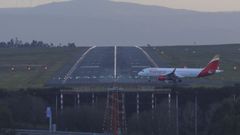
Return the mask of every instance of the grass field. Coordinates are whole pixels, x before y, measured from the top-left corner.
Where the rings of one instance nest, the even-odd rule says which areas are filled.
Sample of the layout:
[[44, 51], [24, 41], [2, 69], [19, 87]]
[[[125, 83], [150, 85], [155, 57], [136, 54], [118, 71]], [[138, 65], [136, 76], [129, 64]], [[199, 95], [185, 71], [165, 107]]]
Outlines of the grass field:
[[[59, 69], [66, 63], [73, 59], [76, 55], [81, 53], [87, 48], [10, 48], [0, 48], [0, 88], [12, 90], [22, 88], [41, 88], [44, 86], [45, 82], [49, 80], [56, 72]], [[240, 45], [217, 45], [213, 46], [188, 46], [156, 47], [152, 47], [152, 49], [155, 49], [159, 55], [159, 57], [163, 58], [171, 67], [184, 67], [184, 66], [196, 68], [203, 67], [211, 60], [214, 55], [219, 54], [221, 57], [221, 62], [220, 69], [224, 70], [224, 73], [219, 74], [202, 79], [203, 81], [194, 81], [197, 82], [204, 82], [204, 84], [200, 83], [193, 84], [196, 86], [223, 86], [236, 83], [240, 83]], [[31, 65], [31, 70], [28, 70], [28, 65]], [[10, 69], [14, 66], [14, 72]], [[45, 67], [49, 67], [46, 71]]]
[[[31, 88], [39, 88], [43, 87], [45, 82], [60, 68], [68, 61], [78, 54], [85, 50], [85, 48], [1, 48], [0, 51], [0, 88], [8, 89]], [[30, 64], [31, 70], [27, 70]], [[14, 67], [14, 72], [10, 69]]]
[[[212, 81], [218, 82], [218, 84], [222, 86], [225, 85], [229, 84], [240, 83], [240, 44], [230, 45], [223, 45], [201, 46], [184, 46], [162, 47], [153, 47], [153, 49], [156, 49], [159, 55], [166, 60], [166, 62], [170, 64], [171, 67], [185, 67], [194, 68], [203, 67], [215, 56], [213, 55], [219, 54], [221, 58], [220, 69], [225, 71], [223, 73], [208, 77], [207, 79], [210, 81], [214, 80]], [[200, 84], [203, 85], [205, 84]]]

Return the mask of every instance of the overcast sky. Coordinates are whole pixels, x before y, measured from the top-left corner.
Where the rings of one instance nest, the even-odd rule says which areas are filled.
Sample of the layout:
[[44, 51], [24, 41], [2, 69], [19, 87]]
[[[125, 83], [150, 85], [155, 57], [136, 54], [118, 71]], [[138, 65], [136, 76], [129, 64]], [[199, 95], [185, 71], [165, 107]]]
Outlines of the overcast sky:
[[45, 4], [53, 2], [54, 2], [69, 1], [67, 0], [0, 0], [0, 8], [4, 8], [15, 7], [33, 7], [38, 5]]
[[[114, 1], [133, 2], [135, 3], [151, 5], [157, 5], [164, 6], [172, 8], [183, 9], [188, 9], [202, 11], [240, 11], [240, 0], [111, 0]], [[0, 8], [13, 7], [22, 7], [35, 6], [41, 4], [50, 3], [48, 2], [66, 1], [64, 0], [0, 0]]]
[[202, 11], [240, 11], [240, 0], [113, 0], [115, 1], [119, 1], [132, 2], [144, 4], [155, 5], [165, 6], [168, 7], [180, 9], [188, 9]]

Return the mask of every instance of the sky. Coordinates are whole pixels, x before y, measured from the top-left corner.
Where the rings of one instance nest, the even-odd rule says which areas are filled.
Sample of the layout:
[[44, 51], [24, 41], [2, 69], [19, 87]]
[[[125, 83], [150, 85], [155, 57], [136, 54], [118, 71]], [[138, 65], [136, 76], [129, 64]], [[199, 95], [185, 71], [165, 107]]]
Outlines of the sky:
[[137, 3], [151, 5], [158, 5], [172, 8], [181, 9], [187, 9], [201, 11], [240, 11], [240, 0], [112, 0], [115, 1], [120, 1]]
[[[187, 9], [199, 11], [240, 11], [240, 0], [113, 0], [111, 1], [127, 2], [131, 2], [140, 4], [151, 5], [157, 5], [162, 6], [179, 9]], [[31, 7], [35, 6], [52, 2], [67, 1], [65, 0], [0, 0], [0, 8], [17, 7]]]
[[44, 4], [48, 4], [49, 3], [54, 2], [69, 1], [67, 0], [0, 0], [0, 8], [7, 8], [18, 7], [16, 8], [21, 7], [32, 7]]

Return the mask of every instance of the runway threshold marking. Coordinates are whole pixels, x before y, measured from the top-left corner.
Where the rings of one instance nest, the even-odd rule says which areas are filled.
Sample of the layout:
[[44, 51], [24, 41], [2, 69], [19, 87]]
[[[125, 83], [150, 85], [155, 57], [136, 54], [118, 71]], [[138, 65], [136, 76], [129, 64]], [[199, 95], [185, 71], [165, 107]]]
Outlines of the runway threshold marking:
[[114, 79], [118, 78], [117, 77], [117, 46], [114, 46]]
[[92, 49], [96, 48], [96, 46], [94, 46], [90, 48], [76, 61], [76, 62], [69, 71], [66, 75], [63, 81], [62, 82], [64, 85], [68, 79], [69, 79], [72, 74], [77, 68], [78, 65], [85, 57]]
[[138, 46], [134, 46], [143, 52], [147, 58], [154, 66], [155, 67], [160, 67], [158, 65], [151, 57], [145, 50]]
[[132, 66], [132, 68], [146, 68], [150, 66], [148, 66]]
[[80, 66], [80, 68], [99, 68], [101, 66]]

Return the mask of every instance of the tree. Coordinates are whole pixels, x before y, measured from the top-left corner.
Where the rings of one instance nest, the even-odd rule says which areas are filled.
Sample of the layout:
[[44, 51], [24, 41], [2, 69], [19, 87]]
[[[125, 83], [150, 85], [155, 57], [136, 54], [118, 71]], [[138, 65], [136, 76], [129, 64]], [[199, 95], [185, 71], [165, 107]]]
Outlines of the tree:
[[9, 116], [11, 116], [15, 124], [20, 128], [22, 128], [21, 126], [28, 123], [29, 127], [36, 127], [37, 125], [46, 124], [45, 113], [46, 104], [42, 99], [28, 95], [24, 95], [20, 94], [21, 95], [13, 95], [13, 96], [1, 99], [1, 104], [7, 108], [3, 108], [4, 113], [8, 112], [7, 111], [11, 112]]
[[220, 106], [216, 109], [212, 118], [210, 127], [208, 133], [210, 135], [239, 135], [240, 133], [240, 98], [239, 98], [234, 101], [233, 98], [231, 98], [223, 101]]
[[[149, 134], [156, 135], [162, 134], [167, 135], [174, 135], [176, 130], [175, 119], [175, 110], [173, 106], [172, 105], [170, 109], [168, 105], [168, 104], [167, 100], [164, 100], [164, 101], [157, 105], [155, 110], [154, 111], [150, 110], [149, 111], [141, 112], [137, 117], [137, 114], [135, 114], [129, 119], [128, 124], [128, 133], [132, 135], [145, 135]], [[172, 111], [169, 114], [169, 109]]]
[[75, 43], [68, 43], [68, 47], [71, 48], [76, 48], [76, 47]]
[[102, 132], [102, 127], [104, 115], [104, 109], [101, 107], [97, 106], [83, 105], [84, 106], [79, 106], [81, 107], [77, 109], [75, 108], [65, 108], [61, 114], [59, 116], [60, 122], [59, 124], [62, 129], [67, 130], [65, 129], [72, 131], [78, 131], [80, 130], [84, 132], [90, 132], [88, 131], [95, 132]]
[[7, 107], [8, 106], [6, 106], [2, 104], [0, 106], [0, 129], [3, 128], [8, 128], [13, 127], [13, 120], [11, 112]]

